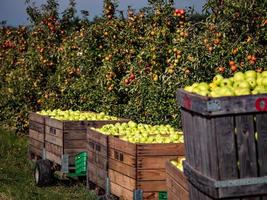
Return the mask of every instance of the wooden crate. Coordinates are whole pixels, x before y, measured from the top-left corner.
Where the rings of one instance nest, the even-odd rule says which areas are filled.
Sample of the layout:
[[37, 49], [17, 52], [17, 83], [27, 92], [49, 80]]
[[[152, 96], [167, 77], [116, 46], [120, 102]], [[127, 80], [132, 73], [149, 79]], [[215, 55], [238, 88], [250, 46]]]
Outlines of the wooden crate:
[[141, 190], [143, 193], [143, 199], [158, 199], [158, 193], [167, 190], [166, 183], [165, 163], [170, 160], [184, 155], [184, 144], [136, 144], [124, 141], [115, 137], [109, 137], [108, 142], [108, 174], [110, 182], [110, 187], [111, 193], [123, 199], [128, 199], [130, 200], [134, 198], [134, 194], [137, 190]]
[[74, 156], [78, 153], [85, 151], [87, 152], [87, 135], [86, 137], [87, 126], [91, 127], [95, 127], [97, 128], [109, 123], [115, 123], [123, 120], [106, 120], [76, 121], [70, 121], [62, 120], [62, 121], [47, 117], [45, 120], [45, 151], [47, 159], [56, 163], [60, 165], [62, 164], [62, 154], [68, 154], [69, 160], [69, 165], [72, 166], [74, 165]]
[[29, 149], [30, 158], [40, 158], [42, 157], [42, 153], [44, 146], [45, 129], [45, 125], [44, 125], [46, 117], [33, 112], [32, 111], [29, 115], [29, 134], [28, 139], [29, 145], [28, 149]]
[[186, 162], [184, 162], [184, 172], [190, 183], [189, 189], [191, 200], [218, 199], [229, 198], [237, 200], [242, 199], [267, 199], [267, 181], [266, 177], [267, 171], [267, 94], [257, 95], [250, 95], [234, 97], [225, 97], [215, 98], [200, 96], [196, 94], [189, 93], [181, 89], [177, 93], [177, 101], [181, 107], [183, 130], [185, 136], [186, 158]]
[[188, 183], [186, 178], [183, 172], [181, 171], [176, 167], [169, 161], [166, 164], [166, 181], [168, 197], [168, 200], [189, 200], [189, 194]]

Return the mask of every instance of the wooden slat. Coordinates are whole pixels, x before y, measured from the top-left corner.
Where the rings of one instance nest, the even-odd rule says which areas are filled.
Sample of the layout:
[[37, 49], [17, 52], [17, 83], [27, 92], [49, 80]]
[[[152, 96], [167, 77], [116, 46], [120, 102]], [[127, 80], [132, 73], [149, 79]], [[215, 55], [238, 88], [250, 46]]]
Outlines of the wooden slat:
[[120, 162], [133, 167], [136, 167], [136, 156], [134, 156], [130, 155], [118, 150], [111, 148], [109, 148], [109, 156], [111, 159], [118, 160]]
[[179, 195], [178, 197], [174, 192], [170, 191], [168, 191], [168, 200], [189, 200], [189, 198], [187, 199], [181, 199]]
[[[223, 97], [215, 98], [197, 95], [197, 94], [190, 93], [182, 89], [178, 89], [176, 97], [178, 102], [183, 108], [202, 114], [206, 116], [214, 116], [232, 114], [241, 114], [245, 113], [246, 114], [250, 113], [263, 112], [257, 108], [256, 104], [259, 104], [259, 100], [264, 99], [264, 101], [266, 100], [267, 96], [267, 94], [252, 95], [234, 96]], [[217, 101], [220, 107], [218, 108], [213, 110], [209, 110], [207, 102], [211, 101], [215, 101], [216, 100]]]
[[254, 119], [253, 115], [242, 115], [240, 116], [236, 116], [235, 120], [236, 120], [237, 141], [238, 151], [238, 157], [240, 166], [239, 167], [239, 172], [240, 178], [255, 177], [257, 177], [257, 170], [258, 172], [257, 163], [257, 156], [255, 143], [254, 124]]
[[67, 121], [63, 121], [63, 127], [65, 131], [70, 130], [85, 130], [85, 132], [87, 127], [88, 121], [69, 121], [65, 120]]
[[188, 191], [189, 190], [188, 187], [188, 183], [186, 178], [184, 174], [176, 167], [172, 164], [170, 163], [172, 162], [167, 162], [166, 165], [166, 171], [167, 177], [168, 175], [170, 179], [171, 178], [176, 182], [180, 184], [183, 188]]
[[60, 165], [61, 165], [61, 157], [57, 155], [56, 155], [53, 153], [46, 151], [45, 150], [46, 158], [47, 159]]
[[97, 131], [93, 130], [89, 128], [88, 130], [87, 128], [87, 139], [95, 141], [95, 142], [104, 146], [107, 146], [108, 138], [108, 136], [101, 133]]
[[82, 149], [86, 149], [87, 147], [87, 141], [85, 140], [64, 140], [64, 148], [69, 149], [78, 149], [76, 148]]
[[111, 169], [121, 173], [125, 175], [135, 179], [136, 177], [136, 168], [133, 167], [120, 162], [109, 158], [108, 161], [109, 169]]
[[51, 143], [59, 146], [63, 146], [63, 138], [60, 138], [55, 136], [51, 134], [46, 133], [45, 136], [45, 143], [48, 143], [46, 142]]
[[102, 156], [102, 155], [99, 154], [92, 151], [88, 150], [88, 160], [90, 164], [93, 164], [102, 169], [108, 170], [107, 169], [107, 158]]
[[214, 131], [217, 138], [217, 144], [219, 170], [221, 180], [225, 180], [238, 178], [237, 163], [237, 158], [236, 160], [237, 154], [235, 144], [235, 133], [234, 118], [229, 116], [230, 117], [224, 117], [214, 118], [213, 124], [214, 123], [216, 128]]
[[44, 143], [39, 141], [32, 138], [29, 138], [29, 143], [30, 145], [35, 147], [36, 148], [40, 149], [41, 151], [44, 147]]
[[147, 156], [143, 157], [138, 157], [137, 160], [137, 168], [140, 169], [165, 169], [165, 165], [167, 161], [178, 158], [176, 157], [178, 156]]
[[61, 129], [59, 129], [49, 126], [46, 125], [45, 128], [45, 134], [49, 134], [59, 138], [63, 138], [63, 130]]
[[118, 185], [120, 185], [125, 188], [131, 191], [134, 191], [136, 188], [136, 179], [131, 178], [122, 174], [119, 172], [109, 169], [108, 171], [108, 175], [110, 179], [110, 181], [117, 184]]
[[44, 143], [44, 134], [31, 129], [29, 129], [29, 138], [32, 138], [33, 139], [41, 142]]
[[103, 156], [103, 157], [107, 157], [108, 155], [108, 147], [97, 143], [91, 140], [90, 139], [87, 143], [87, 147], [88, 151], [91, 151], [99, 154]]
[[[267, 113], [260, 113], [262, 114], [257, 114], [255, 117], [256, 120], [255, 125], [256, 123], [257, 139], [257, 146], [258, 156], [259, 174], [261, 176], [266, 176], [267, 174], [267, 144], [266, 146], [267, 142]], [[267, 196], [263, 196], [262, 199], [263, 200], [267, 200]]]
[[150, 169], [142, 170], [138, 169], [137, 172], [137, 179], [140, 180], [146, 180], [144, 181], [151, 180], [165, 180], [166, 178], [166, 174], [165, 169]]
[[176, 143], [172, 143], [170, 144], [138, 144], [137, 147], [137, 155], [140, 156], [164, 156], [175, 155], [175, 156], [179, 155], [183, 156], [184, 154], [184, 144]]
[[131, 155], [136, 156], [136, 144], [132, 144], [134, 143], [127, 142], [115, 137], [109, 137], [109, 145], [108, 143], [109, 148], [111, 148], [122, 151], [126, 153]]
[[35, 146], [29, 145], [29, 152], [33, 153], [38, 156], [42, 157], [42, 149], [36, 148]]
[[60, 156], [63, 155], [63, 148], [64, 147], [60, 146], [50, 143], [46, 143], [45, 146], [46, 151], [53, 153], [56, 155]]
[[61, 121], [48, 117], [46, 118], [45, 119], [45, 125], [51, 127], [53, 127], [57, 129], [63, 130], [63, 121]]
[[110, 182], [110, 187], [111, 193], [115, 195], [121, 199], [132, 200], [134, 196], [133, 197], [133, 192], [129, 190], [128, 190], [120, 185], [116, 184], [117, 183]]
[[86, 141], [86, 131], [84, 130], [64, 130], [64, 139], [69, 140], [85, 139]]
[[44, 124], [41, 124], [41, 123], [30, 120], [29, 123], [29, 129], [32, 130], [42, 133], [44, 133]]
[[165, 191], [167, 190], [166, 181], [167, 180], [161, 181], [141, 181], [137, 180], [137, 188], [141, 189], [145, 192], [154, 192]]
[[93, 164], [88, 163], [88, 180], [100, 187], [104, 189], [105, 189], [106, 185], [107, 175], [107, 171], [99, 168]]
[[[169, 193], [173, 193], [176, 198], [177, 199], [173, 199], [173, 200], [179, 199], [184, 200], [189, 200], [189, 191], [184, 188], [180, 183], [181, 182], [176, 182], [173, 178], [172, 176], [167, 175], [167, 176], [166, 182], [168, 195], [169, 197]], [[173, 198], [170, 198], [170, 200], [172, 199]]]
[[45, 118], [46, 116], [41, 115], [33, 112], [31, 112], [30, 111], [29, 116], [30, 121], [39, 122], [37, 123], [44, 124]]

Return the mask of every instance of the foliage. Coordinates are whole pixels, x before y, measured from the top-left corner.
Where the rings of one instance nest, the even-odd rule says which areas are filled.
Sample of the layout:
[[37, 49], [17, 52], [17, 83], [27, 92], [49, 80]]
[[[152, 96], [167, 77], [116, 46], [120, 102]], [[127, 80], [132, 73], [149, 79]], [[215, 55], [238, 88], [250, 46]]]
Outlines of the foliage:
[[[234, 1], [227, 0], [221, 1], [210, 0], [205, 4], [206, 13], [202, 15], [197, 14], [190, 10], [183, 14], [184, 10], [174, 9], [173, 1], [151, 0], [147, 7], [137, 11], [129, 7], [126, 16], [117, 10], [118, 2], [111, 0], [105, 0], [103, 4], [103, 16], [90, 21], [86, 17], [79, 19], [76, 12], [74, 0], [70, 1], [70, 5], [61, 16], [58, 12], [58, 4], [56, 0], [50, 0], [39, 9], [32, 2], [28, 0], [28, 6], [27, 11], [32, 23], [31, 27], [23, 27], [15, 28], [5, 27], [1, 28], [0, 41], [1, 46], [0, 53], [0, 89], [2, 94], [1, 99], [0, 121], [14, 125], [20, 130], [27, 129], [27, 112], [55, 108], [101, 111], [111, 114], [132, 119], [141, 122], [156, 124], [171, 124], [181, 128], [179, 109], [176, 104], [175, 95], [177, 89], [197, 81], [208, 81], [217, 73], [221, 73], [225, 76], [229, 76], [236, 71], [244, 71], [248, 69], [263, 70], [266, 66], [266, 32], [267, 22], [266, 1], [250, 1], [246, 0]], [[88, 12], [82, 11], [86, 16]]]

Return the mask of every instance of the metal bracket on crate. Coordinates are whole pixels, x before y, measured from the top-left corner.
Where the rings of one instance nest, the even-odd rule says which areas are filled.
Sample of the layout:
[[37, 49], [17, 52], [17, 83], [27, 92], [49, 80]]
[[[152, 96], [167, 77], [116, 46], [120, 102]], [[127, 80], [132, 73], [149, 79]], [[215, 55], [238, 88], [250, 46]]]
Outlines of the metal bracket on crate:
[[42, 159], [45, 160], [46, 158], [46, 152], [44, 147], [42, 150]]
[[106, 195], [110, 195], [110, 180], [108, 176], [106, 179]]
[[143, 200], [143, 190], [139, 189], [136, 189], [134, 192], [134, 200]]
[[221, 110], [221, 101], [219, 100], [211, 100], [207, 101], [207, 110], [208, 112], [219, 111]]
[[61, 160], [61, 172], [65, 173], [69, 173], [69, 155], [67, 154], [63, 154]]

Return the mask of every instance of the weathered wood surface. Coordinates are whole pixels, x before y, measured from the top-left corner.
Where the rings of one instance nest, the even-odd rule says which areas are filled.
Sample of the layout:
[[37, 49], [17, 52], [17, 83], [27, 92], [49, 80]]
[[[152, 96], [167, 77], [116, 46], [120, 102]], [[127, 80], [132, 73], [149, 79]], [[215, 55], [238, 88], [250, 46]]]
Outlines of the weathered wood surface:
[[180, 88], [177, 92], [176, 97], [179, 105], [185, 109], [202, 114], [203, 115], [211, 116], [231, 114], [243, 114], [261, 112], [267, 112], [267, 94], [253, 95], [236, 96], [220, 97], [216, 98], [203, 96], [196, 94], [188, 92]]

